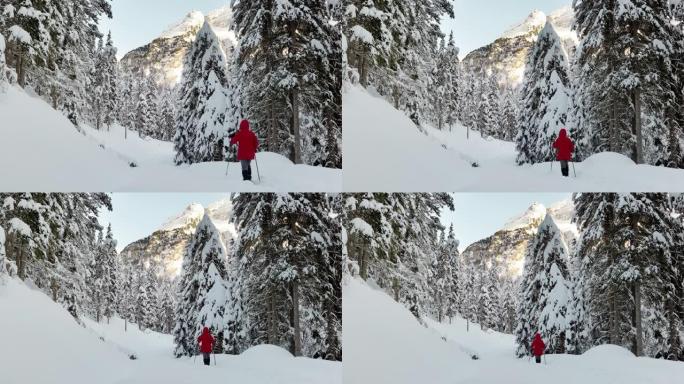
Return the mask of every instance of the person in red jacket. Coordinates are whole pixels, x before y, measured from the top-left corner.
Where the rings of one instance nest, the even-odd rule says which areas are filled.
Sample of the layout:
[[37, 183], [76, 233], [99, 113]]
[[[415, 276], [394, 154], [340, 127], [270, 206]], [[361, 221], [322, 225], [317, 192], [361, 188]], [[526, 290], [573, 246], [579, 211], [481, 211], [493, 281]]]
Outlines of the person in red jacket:
[[211, 353], [212, 353], [215, 340], [211, 334], [209, 328], [204, 327], [202, 334], [197, 339], [199, 344], [200, 350], [203, 356], [203, 360], [205, 365], [209, 366], [211, 361]]
[[559, 136], [553, 145], [553, 146], [557, 151], [557, 159], [561, 164], [561, 168], [563, 176], [568, 177], [569, 175], [569, 168], [568, 164], [572, 159], [572, 155], [575, 149], [574, 144], [567, 134], [567, 129], [561, 129]]
[[534, 339], [531, 345], [532, 350], [532, 354], [535, 356], [535, 360], [537, 364], [541, 363], [541, 358], [545, 351], [545, 347], [546, 347], [539, 333], [535, 333]]
[[258, 138], [250, 129], [250, 122], [244, 119], [240, 124], [240, 130], [231, 138], [230, 145], [238, 145], [237, 159], [241, 162], [242, 167], [243, 180], [248, 181], [252, 180], [251, 161], [255, 159], [259, 144]]

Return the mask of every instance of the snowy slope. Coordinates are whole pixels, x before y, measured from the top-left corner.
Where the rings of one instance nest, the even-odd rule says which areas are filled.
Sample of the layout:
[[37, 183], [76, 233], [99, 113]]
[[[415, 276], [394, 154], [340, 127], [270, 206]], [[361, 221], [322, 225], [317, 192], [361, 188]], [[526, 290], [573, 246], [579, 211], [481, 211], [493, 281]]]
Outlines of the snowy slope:
[[[129, 323], [128, 333], [123, 331], [123, 321], [113, 318], [111, 324], [98, 324], [86, 319], [84, 328], [77, 324], [64, 309], [39, 292], [30, 290], [18, 280], [9, 279], [5, 285], [0, 285], [0, 381], [4, 384], [84, 384], [88, 383], [109, 384], [134, 384], [153, 383], [176, 384], [198, 383], [285, 384], [342, 384], [342, 367], [340, 363], [292, 357], [288, 352], [274, 346], [261, 346], [253, 348], [238, 356], [216, 356], [216, 366], [206, 367], [190, 358], [175, 359], [172, 354], [172, 337], [151, 332], [141, 332]], [[130, 354], [135, 354], [139, 359], [129, 360]]]
[[[684, 373], [684, 364], [647, 358], [636, 358], [629, 352], [616, 346], [602, 346], [591, 350], [581, 356], [557, 355], [547, 357], [547, 364], [535, 365], [524, 359], [515, 358], [514, 337], [490, 331], [481, 331], [476, 324], [470, 324], [470, 332], [466, 331], [466, 321], [458, 318], [451, 324], [439, 324], [431, 320], [425, 320], [426, 326], [421, 325], [403, 306], [395, 302], [383, 292], [373, 290], [360, 280], [351, 279], [344, 284], [343, 297], [345, 307], [343, 324], [345, 359], [344, 366], [345, 384], [389, 383], [394, 384], [428, 383], [433, 384], [549, 384], [677, 384]], [[472, 355], [478, 355], [478, 360], [471, 360]]]
[[258, 185], [242, 181], [240, 166], [236, 163], [232, 164], [226, 177], [226, 163], [207, 163], [176, 167], [173, 162], [173, 144], [150, 139], [142, 139], [134, 132], [128, 132], [128, 140], [123, 128], [115, 126], [109, 131], [98, 131], [85, 127], [80, 134], [62, 114], [54, 110], [42, 100], [30, 96], [17, 87], [8, 87], [7, 93], [0, 93], [0, 112], [3, 122], [0, 132], [0, 162], [3, 166], [0, 178], [0, 189], [7, 192], [16, 191], [71, 192], [75, 191], [180, 192], [228, 191], [235, 192], [308, 192], [312, 191], [335, 192], [341, 189], [341, 171], [294, 164], [280, 155], [269, 153], [259, 153], [258, 160], [263, 181]]
[[464, 126], [454, 126], [453, 132], [440, 131], [427, 126], [422, 133], [406, 115], [380, 97], [372, 95], [361, 87], [345, 84], [343, 92], [344, 160], [344, 189], [348, 192], [381, 191], [404, 192], [463, 191], [488, 192], [567, 192], [571, 191], [610, 192], [658, 192], [684, 189], [684, 170], [667, 169], [644, 165], [636, 165], [626, 157], [611, 153], [598, 154], [576, 165], [577, 178], [562, 178], [557, 162], [552, 172], [550, 163], [522, 166], [516, 166], [514, 144], [480, 137], [479, 133], [471, 131], [469, 140]]

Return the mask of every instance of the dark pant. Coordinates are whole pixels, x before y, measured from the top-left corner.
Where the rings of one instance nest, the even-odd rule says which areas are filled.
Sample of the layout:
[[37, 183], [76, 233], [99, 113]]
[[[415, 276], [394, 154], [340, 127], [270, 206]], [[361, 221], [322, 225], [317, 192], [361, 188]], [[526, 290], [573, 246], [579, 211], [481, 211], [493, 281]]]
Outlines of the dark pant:
[[537, 364], [540, 364], [542, 360], [542, 357], [540, 356], [535, 356], [535, 360]]
[[563, 160], [561, 161], [560, 161], [562, 173], [564, 177], [569, 177], [569, 162], [564, 160]]
[[242, 171], [243, 179], [246, 181], [250, 181], [252, 178], [251, 161], [249, 160], [244, 160], [240, 161], [242, 167]]
[[209, 366], [211, 361], [211, 357], [210, 353], [202, 353], [203, 357], [203, 359], [204, 365]]

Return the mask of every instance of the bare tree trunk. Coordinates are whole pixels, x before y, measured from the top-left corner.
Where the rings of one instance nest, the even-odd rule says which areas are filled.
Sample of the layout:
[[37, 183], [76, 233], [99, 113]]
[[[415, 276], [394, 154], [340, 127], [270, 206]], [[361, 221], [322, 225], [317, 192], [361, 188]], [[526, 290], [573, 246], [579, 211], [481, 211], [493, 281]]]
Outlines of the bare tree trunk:
[[18, 83], [20, 87], [25, 88], [25, 75], [24, 56], [21, 48], [20, 48], [16, 56], [17, 76]]
[[299, 100], [299, 90], [296, 88], [291, 89], [292, 120], [292, 125], [294, 137], [294, 164], [302, 164], [301, 134], [300, 129], [300, 119], [299, 115], [300, 111]]
[[366, 251], [366, 244], [364, 243], [361, 248], [359, 254], [360, 255], [359, 262], [360, 276], [363, 280], [367, 280], [368, 276], [367, 256]]
[[639, 88], [638, 88], [633, 91], [632, 95], [634, 106], [634, 131], [636, 138], [636, 148], [635, 153], [636, 157], [635, 162], [638, 164], [644, 164], [643, 147], [643, 134], [642, 130], [641, 107], [641, 92]]
[[636, 280], [638, 281], [634, 282], [633, 291], [635, 304], [634, 313], [634, 319], [636, 332], [634, 345], [636, 349], [633, 351], [636, 356], [643, 356], [643, 331], [642, 327], [641, 306], [641, 289], [640, 280]]
[[362, 85], [365, 89], [368, 85], [368, 79], [367, 58], [367, 53], [365, 49], [364, 48], [364, 52], [360, 55], [359, 66], [359, 72], [361, 86]]
[[269, 326], [268, 339], [268, 343], [273, 345], [276, 344], [276, 317], [275, 300], [274, 295], [269, 295]]
[[294, 341], [294, 356], [302, 356], [301, 328], [300, 324], [299, 301], [299, 288], [298, 281], [296, 280], [292, 282], [293, 315]]

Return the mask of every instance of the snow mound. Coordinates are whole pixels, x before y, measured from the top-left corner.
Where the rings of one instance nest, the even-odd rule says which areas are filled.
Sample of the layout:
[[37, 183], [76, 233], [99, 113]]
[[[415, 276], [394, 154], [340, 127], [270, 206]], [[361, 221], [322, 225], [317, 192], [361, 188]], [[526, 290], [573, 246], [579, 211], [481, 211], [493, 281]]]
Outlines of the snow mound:
[[293, 359], [294, 357], [291, 353], [280, 347], [272, 345], [259, 345], [250, 348], [241, 354], [240, 359], [256, 362], [267, 360], [268, 361], [275, 361]]
[[626, 360], [633, 359], [636, 357], [632, 352], [622, 347], [615, 345], [606, 344], [594, 347], [582, 354], [582, 357], [585, 358], [604, 362], [607, 361], [612, 361], [617, 362], [622, 360]]
[[258, 183], [242, 182], [240, 164], [233, 163], [217, 162], [175, 166], [173, 144], [142, 137], [117, 125], [98, 131], [89, 127], [83, 127], [78, 132], [67, 118], [40, 99], [30, 96], [18, 87], [9, 86], [4, 93], [0, 91], [0, 114], [2, 121], [0, 132], [0, 163], [4, 164], [0, 189], [6, 192], [40, 191], [45, 192], [101, 191], [118, 192], [197, 192], [216, 191], [249, 192], [339, 192], [342, 188], [342, 170], [294, 164], [285, 157], [272, 153], [258, 153], [257, 158], [262, 181]]
[[605, 152], [603, 153], [595, 154], [586, 159], [582, 164], [589, 167], [589, 168], [600, 167], [616, 168], [617, 169], [623, 168], [632, 167], [636, 166], [636, 163], [632, 160], [625, 156], [617, 153], [609, 152]]

